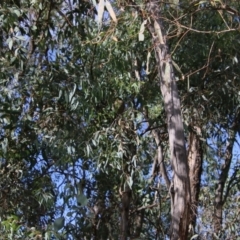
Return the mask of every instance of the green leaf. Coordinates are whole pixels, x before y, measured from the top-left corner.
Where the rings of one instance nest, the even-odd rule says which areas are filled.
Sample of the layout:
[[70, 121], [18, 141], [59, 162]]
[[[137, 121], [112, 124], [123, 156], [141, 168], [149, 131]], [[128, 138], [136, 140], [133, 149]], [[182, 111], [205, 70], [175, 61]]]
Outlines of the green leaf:
[[54, 222], [54, 227], [55, 231], [58, 231], [64, 227], [65, 218], [64, 217], [61, 217], [57, 218]]
[[61, 97], [63, 92], [60, 88], [59, 92], [59, 96], [58, 94], [57, 100], [59, 100]]
[[147, 56], [146, 69], [146, 74], [149, 75], [150, 73], [150, 61], [151, 53], [149, 50]]
[[193, 240], [199, 236], [200, 235], [196, 234], [192, 236], [190, 240]]
[[98, 8], [98, 12], [97, 21], [100, 28], [102, 24], [102, 20], [104, 11], [104, 7], [105, 3], [104, 5], [104, 0], [99, 0]]
[[106, 0], [105, 7], [106, 5], [106, 8], [110, 15], [112, 19], [115, 23], [117, 23], [117, 19], [114, 11], [111, 4], [108, 0]]
[[92, 4], [96, 7], [97, 5], [96, 0], [91, 0]]
[[77, 195], [77, 203], [82, 206], [86, 206], [88, 202], [88, 200], [86, 196], [80, 193], [80, 194]]
[[17, 39], [24, 41], [26, 41], [26, 37], [24, 36], [16, 36]]
[[144, 34], [143, 34], [145, 30], [145, 24], [147, 23], [147, 19], [146, 21], [145, 19], [141, 25], [140, 30], [138, 35], [139, 37], [139, 41], [144, 41]]
[[75, 83], [73, 89], [70, 93], [69, 96], [69, 103], [71, 103], [71, 101], [73, 97], [73, 96], [75, 93], [77, 85]]
[[14, 13], [18, 16], [16, 17], [20, 17], [21, 15], [21, 13], [19, 9], [14, 9]]
[[11, 37], [8, 42], [8, 46], [10, 50], [12, 50], [13, 44], [13, 39]]
[[144, 41], [144, 34], [143, 33], [139, 33], [139, 41]]
[[179, 4], [179, 0], [169, 0], [170, 6], [173, 8], [177, 8]]
[[130, 188], [131, 189], [132, 189], [133, 181], [132, 177], [128, 177], [128, 180], [127, 181]]
[[41, 1], [39, 4], [39, 9], [42, 10], [43, 9], [43, 5]]

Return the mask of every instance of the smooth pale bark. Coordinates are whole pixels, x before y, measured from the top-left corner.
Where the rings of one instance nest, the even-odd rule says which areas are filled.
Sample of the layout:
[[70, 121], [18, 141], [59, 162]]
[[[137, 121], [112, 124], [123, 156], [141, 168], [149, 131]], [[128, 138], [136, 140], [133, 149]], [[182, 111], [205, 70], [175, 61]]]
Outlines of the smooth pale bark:
[[190, 228], [190, 229], [193, 235], [194, 233], [194, 229], [196, 224], [196, 220], [198, 203], [200, 188], [201, 179], [202, 167], [202, 158], [203, 160], [202, 145], [199, 136], [201, 132], [200, 128], [195, 126], [189, 134], [189, 139], [188, 144], [189, 142], [188, 153], [188, 159], [189, 171], [190, 185], [191, 199], [190, 220], [189, 222], [191, 227]]
[[147, 24], [149, 30], [152, 35], [156, 58], [158, 65], [160, 80], [161, 92], [163, 97], [167, 120], [169, 136], [169, 142], [171, 154], [172, 167], [174, 173], [170, 189], [171, 199], [171, 213], [172, 217], [171, 226], [171, 240], [183, 240], [187, 239], [190, 207], [190, 190], [187, 159], [184, 135], [184, 132], [181, 114], [180, 102], [171, 59], [171, 55], [169, 54], [164, 29], [163, 22], [161, 18], [160, 6], [158, 1], [150, 1], [147, 5], [147, 9], [149, 18], [149, 22]]

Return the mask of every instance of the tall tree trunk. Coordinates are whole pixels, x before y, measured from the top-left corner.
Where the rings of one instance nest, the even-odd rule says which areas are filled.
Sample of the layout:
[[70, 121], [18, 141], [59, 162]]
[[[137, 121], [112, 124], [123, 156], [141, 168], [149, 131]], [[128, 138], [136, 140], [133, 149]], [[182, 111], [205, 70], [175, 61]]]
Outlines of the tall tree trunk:
[[[134, 142], [135, 132], [133, 131], [134, 127], [134, 125], [133, 121], [129, 121], [127, 125], [121, 128], [122, 132], [123, 130], [128, 139], [130, 143], [126, 142], [127, 143], [123, 143], [123, 148], [127, 151], [124, 153], [123, 162], [124, 160], [123, 172], [125, 176], [125, 179], [123, 183], [120, 187], [119, 191], [121, 198], [121, 208], [120, 206], [121, 216], [120, 229], [121, 235], [120, 239], [122, 240], [126, 240], [129, 238], [130, 234], [130, 228], [129, 213], [130, 205], [132, 197], [132, 186], [129, 185], [130, 181], [130, 178], [133, 182], [133, 179], [131, 179], [132, 166], [131, 161], [138, 151]], [[121, 117], [120, 120], [121, 122]]]
[[199, 136], [201, 132], [200, 128], [195, 126], [189, 134], [189, 141], [188, 156], [189, 172], [190, 184], [191, 200], [190, 219], [189, 223], [191, 232], [194, 233], [194, 229], [196, 224], [196, 220], [198, 203], [200, 188], [201, 179], [202, 167], [202, 158], [203, 160], [202, 145]]
[[224, 163], [221, 168], [221, 172], [218, 181], [216, 188], [215, 195], [214, 213], [213, 220], [214, 228], [214, 232], [217, 234], [221, 231], [222, 227], [222, 216], [224, 201], [222, 200], [227, 198], [223, 198], [223, 193], [225, 184], [227, 179], [230, 166], [232, 158], [232, 152], [235, 139], [236, 130], [229, 130], [229, 134], [226, 147]]
[[121, 194], [121, 229], [121, 240], [127, 240], [128, 236], [130, 235], [129, 230], [129, 211], [131, 199], [131, 191], [129, 187], [127, 186]]
[[170, 189], [172, 202], [171, 203], [171, 213], [172, 217], [171, 226], [171, 240], [183, 240], [187, 239], [188, 233], [188, 228], [190, 204], [190, 190], [187, 159], [184, 135], [184, 132], [181, 114], [180, 101], [176, 84], [170, 53], [169, 55], [163, 24], [161, 17], [159, 2], [151, 0], [147, 4], [147, 8], [149, 20], [148, 28], [152, 36], [155, 50], [156, 58], [158, 65], [160, 80], [160, 84], [167, 118], [171, 156], [172, 165], [174, 173]]

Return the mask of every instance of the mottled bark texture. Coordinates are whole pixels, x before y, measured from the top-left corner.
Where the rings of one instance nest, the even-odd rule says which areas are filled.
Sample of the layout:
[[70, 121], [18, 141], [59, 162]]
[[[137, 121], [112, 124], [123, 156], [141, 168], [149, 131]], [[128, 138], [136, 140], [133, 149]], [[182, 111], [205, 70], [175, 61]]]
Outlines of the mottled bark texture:
[[185, 143], [183, 126], [181, 114], [180, 101], [174, 74], [171, 57], [169, 53], [164, 30], [164, 24], [161, 18], [161, 11], [159, 1], [150, 0], [147, 4], [147, 11], [149, 16], [147, 25], [153, 39], [154, 48], [159, 71], [161, 91], [163, 97], [167, 120], [169, 136], [169, 142], [171, 154], [171, 159], [173, 171], [173, 177], [170, 189], [171, 199], [172, 199], [171, 206], [171, 213], [172, 217], [171, 226], [171, 240], [183, 240], [187, 239], [190, 207], [190, 193], [189, 176]]
[[196, 220], [198, 203], [200, 188], [201, 179], [203, 154], [201, 141], [199, 138], [201, 134], [201, 130], [199, 127], [195, 126], [191, 127], [189, 135], [188, 144], [189, 144], [188, 151], [188, 155], [189, 175], [190, 181], [191, 203], [190, 216], [189, 220], [190, 228], [192, 234], [194, 233], [194, 229], [196, 224]]

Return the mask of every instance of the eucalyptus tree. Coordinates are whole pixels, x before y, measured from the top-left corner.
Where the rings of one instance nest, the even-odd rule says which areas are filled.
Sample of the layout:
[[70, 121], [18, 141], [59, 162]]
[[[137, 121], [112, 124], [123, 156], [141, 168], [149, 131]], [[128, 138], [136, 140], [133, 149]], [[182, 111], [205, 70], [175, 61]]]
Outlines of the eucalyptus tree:
[[[204, 148], [206, 152], [210, 145], [215, 151], [215, 158], [218, 158], [220, 162], [215, 162], [218, 170], [214, 175], [216, 186], [215, 191], [212, 182], [208, 183], [215, 193], [212, 199], [214, 206], [212, 221], [215, 231], [214, 233], [221, 236], [219, 231], [222, 229], [222, 225], [224, 210], [223, 206], [226, 202], [229, 191], [228, 181], [233, 182], [238, 171], [238, 161], [233, 154], [233, 146], [237, 143], [236, 139], [239, 125], [238, 118], [238, 111], [239, 97], [238, 93], [239, 85], [235, 80], [239, 74], [237, 64], [238, 60], [237, 40], [239, 33], [235, 30], [239, 25], [235, 10], [221, 3], [213, 5], [206, 3], [200, 8], [194, 11], [189, 16], [193, 19], [191, 29], [186, 29], [184, 36], [179, 45], [182, 49], [186, 47], [192, 54], [191, 60], [181, 51], [175, 51], [176, 62], [184, 62], [181, 66], [182, 74], [184, 72], [187, 84], [180, 84], [186, 89], [181, 89], [183, 102], [182, 105], [186, 123], [190, 126], [192, 130], [190, 134], [198, 135], [198, 149], [199, 153], [197, 157], [202, 156]], [[194, 54], [195, 49], [205, 46], [204, 50]], [[186, 19], [185, 17], [179, 25], [186, 25]], [[190, 182], [199, 184], [199, 178], [195, 178], [195, 180]], [[199, 21], [208, 18], [210, 22]], [[206, 144], [199, 140], [205, 138]], [[187, 57], [189, 61], [181, 61]], [[232, 171], [229, 170], [232, 161]], [[205, 166], [213, 164], [208, 162]], [[192, 195], [192, 204], [194, 200]], [[202, 9], [206, 11], [198, 11]], [[229, 221], [225, 219], [225, 223]], [[225, 228], [222, 232], [226, 232]], [[199, 40], [195, 41], [196, 37]], [[189, 45], [190, 41], [193, 44]], [[205, 179], [202, 180], [206, 183]], [[201, 38], [197, 37], [201, 35]]]
[[[72, 4], [34, 1], [35, 2], [22, 1], [20, 6], [6, 2], [2, 7], [2, 13], [7, 13], [2, 23], [3, 39], [2, 78], [7, 84], [2, 87], [3, 134], [6, 145], [3, 144], [3, 162], [9, 169], [17, 158], [13, 156], [13, 163], [10, 164], [8, 154], [18, 146], [19, 161], [17, 170], [22, 173], [17, 176], [20, 186], [15, 191], [22, 197], [18, 207], [17, 203], [12, 205], [11, 214], [15, 215], [19, 221], [2, 213], [2, 230], [9, 238], [19, 238], [34, 234], [38, 236], [46, 232], [46, 236], [53, 234], [60, 238], [62, 237], [56, 232], [64, 226], [64, 216], [67, 220], [62, 235], [78, 238], [85, 237], [105, 238], [106, 234], [117, 236], [122, 234], [109, 226], [109, 219], [113, 219], [118, 226], [118, 201], [122, 204], [122, 215], [126, 220], [121, 223], [124, 234], [128, 234], [129, 225], [125, 224], [129, 217], [129, 200], [125, 201], [128, 196], [132, 195], [130, 188], [132, 184], [134, 174], [141, 175], [141, 171], [137, 167], [138, 155], [133, 153], [138, 141], [134, 124], [141, 128], [141, 124], [133, 120], [138, 111], [139, 105], [137, 98], [142, 82], [133, 78], [134, 64], [130, 52], [123, 41], [116, 50], [116, 39], [121, 37], [125, 29], [119, 29], [115, 37], [111, 34], [114, 28], [105, 23], [106, 34], [101, 35], [91, 13], [92, 9], [86, 5], [76, 3]], [[24, 204], [29, 196], [31, 194], [38, 205], [29, 205], [36, 209], [35, 214], [36, 223], [30, 221], [29, 213], [24, 209], [30, 207]], [[108, 206], [103, 217], [95, 206], [100, 198]], [[47, 187], [47, 179], [57, 183], [50, 188], [50, 192], [46, 197], [41, 191]], [[46, 210], [38, 215], [38, 209], [45, 208], [49, 203], [53, 213]], [[11, 95], [7, 94], [11, 82], [16, 82]], [[131, 43], [131, 37], [129, 41], [136, 50], [144, 44]], [[11, 131], [8, 135], [9, 122], [7, 122], [8, 112], [11, 120]], [[104, 185], [104, 178], [110, 179], [113, 185]], [[140, 211], [136, 209], [132, 215], [137, 219]], [[26, 189], [30, 194], [21, 194], [20, 188]], [[53, 230], [50, 224], [56, 217]], [[100, 224], [105, 218], [108, 224]], [[141, 234], [138, 226], [135, 234]], [[145, 184], [143, 180], [138, 180], [139, 184]], [[43, 216], [46, 221], [39, 222]], [[89, 232], [89, 226], [95, 230]], [[135, 198], [140, 206], [140, 199]], [[24, 143], [21, 148], [19, 141]], [[127, 109], [122, 109], [123, 103]], [[116, 183], [111, 180], [116, 177]], [[9, 198], [13, 192], [8, 192]], [[37, 231], [32, 231], [34, 226]], [[44, 226], [44, 231], [39, 233]], [[16, 109], [16, 115], [12, 115]], [[145, 201], [149, 201], [150, 195]], [[90, 175], [94, 176], [92, 181]], [[74, 228], [72, 221], [76, 224]]]
[[[231, 1], [229, 6], [220, 1], [171, 1], [167, 2], [117, 1], [37, 1], [2, 2], [1, 11], [1, 134], [2, 138], [1, 163], [1, 233], [10, 239], [45, 238], [54, 237], [60, 239], [125, 239], [129, 238], [158, 239], [186, 239], [196, 233], [203, 239], [205, 231], [220, 238], [234, 237], [237, 233], [237, 216], [229, 208], [238, 206], [236, 193], [239, 175], [238, 159], [233, 157], [233, 145], [236, 141], [239, 122], [238, 101], [239, 97], [238, 72], [238, 3]], [[226, 232], [221, 236], [221, 227]], [[214, 232], [208, 230], [214, 225]], [[205, 219], [214, 216], [212, 221]]]

